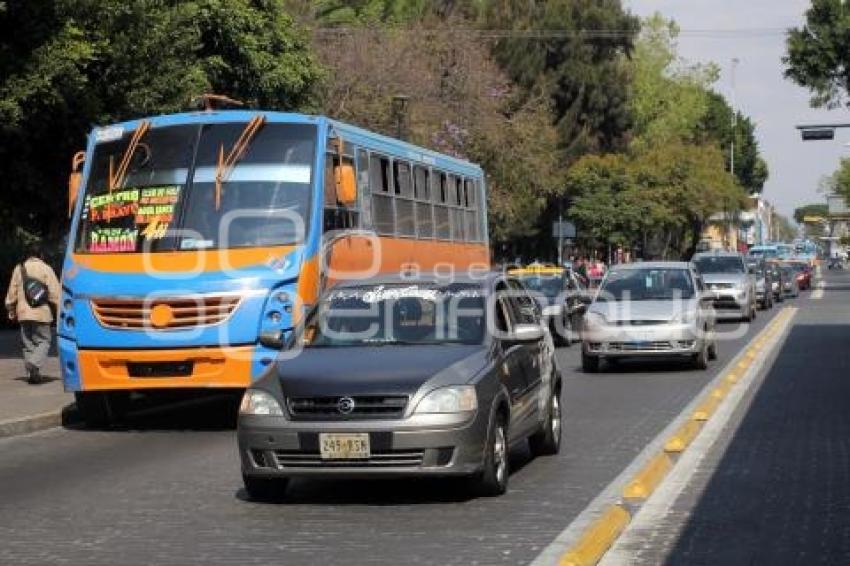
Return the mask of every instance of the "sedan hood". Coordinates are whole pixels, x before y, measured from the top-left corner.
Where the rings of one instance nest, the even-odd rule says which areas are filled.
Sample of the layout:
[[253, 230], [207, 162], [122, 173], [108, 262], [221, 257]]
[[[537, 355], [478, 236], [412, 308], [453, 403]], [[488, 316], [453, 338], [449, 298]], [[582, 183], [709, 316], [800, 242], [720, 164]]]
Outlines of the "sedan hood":
[[670, 300], [646, 301], [594, 302], [587, 311], [601, 315], [610, 323], [630, 321], [649, 321], [670, 322], [675, 316], [685, 312], [696, 311], [697, 301], [692, 299], [679, 301]]
[[720, 283], [727, 283], [735, 285], [741, 285], [746, 281], [747, 275], [743, 273], [716, 273], [712, 274], [702, 274], [703, 281], [707, 284]]
[[478, 373], [485, 363], [485, 347], [480, 345], [387, 345], [383, 346], [307, 348], [295, 358], [282, 361], [277, 364], [277, 371], [284, 395], [291, 397], [361, 395], [412, 395], [427, 381], [442, 374], [451, 374], [453, 383], [464, 383]]

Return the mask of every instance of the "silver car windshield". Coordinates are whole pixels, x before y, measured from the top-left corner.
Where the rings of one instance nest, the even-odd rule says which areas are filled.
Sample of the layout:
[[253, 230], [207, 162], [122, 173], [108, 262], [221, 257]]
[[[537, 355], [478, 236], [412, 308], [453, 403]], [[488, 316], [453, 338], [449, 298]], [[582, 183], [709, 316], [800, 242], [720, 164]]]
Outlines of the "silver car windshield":
[[614, 270], [609, 273], [600, 290], [597, 300], [602, 301], [638, 301], [661, 300], [690, 299], [694, 297], [695, 292], [693, 282], [689, 272], [685, 269], [673, 268], [648, 268], [644, 269], [632, 269]]

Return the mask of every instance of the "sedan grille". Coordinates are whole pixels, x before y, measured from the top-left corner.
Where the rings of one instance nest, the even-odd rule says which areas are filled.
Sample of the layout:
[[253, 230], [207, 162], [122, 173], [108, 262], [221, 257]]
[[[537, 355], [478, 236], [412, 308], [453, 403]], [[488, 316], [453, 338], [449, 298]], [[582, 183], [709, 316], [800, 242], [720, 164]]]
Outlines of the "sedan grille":
[[91, 303], [94, 315], [102, 326], [115, 329], [156, 330], [182, 329], [221, 323], [231, 315], [240, 302], [240, 297], [232, 295], [205, 296], [144, 299], [124, 299], [100, 298], [92, 299]]
[[647, 342], [609, 342], [608, 347], [609, 351], [630, 352], [634, 352], [649, 351], [656, 352], [673, 350], [677, 347], [672, 343], [668, 341], [651, 341]]
[[422, 465], [424, 458], [424, 450], [390, 450], [373, 452], [368, 459], [357, 459], [323, 460], [319, 453], [283, 450], [274, 451], [276, 463], [281, 468], [370, 468], [393, 467], [418, 467]]
[[353, 396], [349, 397], [325, 396], [321, 397], [296, 397], [288, 399], [288, 406], [290, 414], [296, 419], [308, 420], [371, 419], [394, 419], [403, 417], [408, 400], [408, 396]]

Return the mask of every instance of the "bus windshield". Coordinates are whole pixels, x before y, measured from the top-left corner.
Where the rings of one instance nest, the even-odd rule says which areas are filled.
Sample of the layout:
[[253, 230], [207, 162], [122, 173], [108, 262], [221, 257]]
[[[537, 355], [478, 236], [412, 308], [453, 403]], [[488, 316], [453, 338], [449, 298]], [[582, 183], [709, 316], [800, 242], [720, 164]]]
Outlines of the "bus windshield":
[[[99, 143], [95, 149], [76, 240], [76, 252], [81, 253], [123, 253], [254, 247], [300, 243], [304, 238], [309, 219], [312, 173], [316, 142], [316, 129], [313, 125], [267, 124], [260, 129], [221, 187], [218, 205], [215, 182], [220, 153], [227, 157], [246, 126], [242, 122], [153, 128], [141, 138], [132, 155], [126, 156], [133, 132], [118, 132], [116, 139]], [[115, 185], [122, 161], [127, 161], [126, 176]]]

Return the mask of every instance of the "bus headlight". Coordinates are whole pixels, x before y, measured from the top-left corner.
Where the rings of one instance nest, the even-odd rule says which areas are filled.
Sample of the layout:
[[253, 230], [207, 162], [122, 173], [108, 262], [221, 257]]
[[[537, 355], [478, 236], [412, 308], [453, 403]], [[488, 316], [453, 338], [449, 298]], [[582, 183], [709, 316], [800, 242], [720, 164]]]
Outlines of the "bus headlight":
[[264, 391], [257, 389], [247, 389], [242, 399], [239, 410], [239, 415], [268, 416], [282, 416], [283, 412], [281, 406], [275, 398], [270, 394]]

